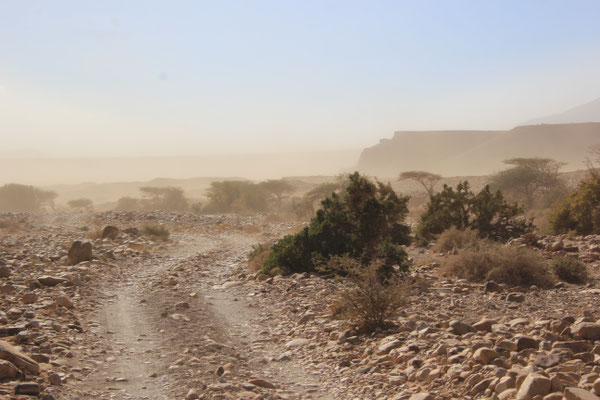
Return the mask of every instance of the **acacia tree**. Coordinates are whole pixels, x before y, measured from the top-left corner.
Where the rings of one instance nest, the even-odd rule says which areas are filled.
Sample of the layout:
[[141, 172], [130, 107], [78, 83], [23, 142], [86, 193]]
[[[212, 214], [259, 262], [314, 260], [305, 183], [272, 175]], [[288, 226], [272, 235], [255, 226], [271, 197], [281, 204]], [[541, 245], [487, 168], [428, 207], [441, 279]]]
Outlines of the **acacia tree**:
[[284, 179], [280, 179], [276, 180], [268, 180], [260, 183], [261, 188], [271, 195], [275, 197], [277, 201], [278, 207], [278, 211], [282, 210], [281, 209], [281, 205], [282, 201], [286, 194], [294, 193], [295, 189], [293, 185]]
[[189, 206], [187, 199], [185, 197], [182, 189], [175, 187], [143, 187], [139, 189], [143, 194], [149, 197], [149, 206], [151, 208], [169, 211], [186, 211]]
[[441, 175], [428, 172], [424, 171], [408, 171], [400, 173], [398, 180], [400, 181], [407, 180], [412, 180], [417, 182], [422, 185], [425, 190], [429, 196], [433, 196], [435, 186], [438, 181], [442, 179]]
[[41, 211], [45, 209], [54, 209], [54, 200], [58, 195], [54, 192], [40, 189], [32, 186], [17, 184], [6, 184], [0, 188], [0, 211], [5, 212], [34, 212]]
[[559, 170], [566, 164], [547, 158], [514, 158], [503, 161], [506, 165], [510, 165], [511, 167], [492, 176], [490, 184], [493, 188], [501, 191], [516, 200], [524, 203], [527, 208], [531, 208], [538, 199], [543, 199], [548, 197], [551, 193], [556, 192], [564, 191], [564, 185], [559, 178]]

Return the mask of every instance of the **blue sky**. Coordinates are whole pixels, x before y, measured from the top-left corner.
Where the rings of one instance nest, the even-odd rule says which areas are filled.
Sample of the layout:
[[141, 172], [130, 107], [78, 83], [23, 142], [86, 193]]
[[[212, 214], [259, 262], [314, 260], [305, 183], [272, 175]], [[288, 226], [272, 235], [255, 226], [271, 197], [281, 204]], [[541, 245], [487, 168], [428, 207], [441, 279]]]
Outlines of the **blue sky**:
[[0, 133], [3, 137], [3, 154], [33, 153], [52, 156], [89, 155], [160, 155], [362, 148], [403, 129], [505, 129], [533, 118], [555, 113], [600, 97], [600, 1], [236, 1], [0, 1]]

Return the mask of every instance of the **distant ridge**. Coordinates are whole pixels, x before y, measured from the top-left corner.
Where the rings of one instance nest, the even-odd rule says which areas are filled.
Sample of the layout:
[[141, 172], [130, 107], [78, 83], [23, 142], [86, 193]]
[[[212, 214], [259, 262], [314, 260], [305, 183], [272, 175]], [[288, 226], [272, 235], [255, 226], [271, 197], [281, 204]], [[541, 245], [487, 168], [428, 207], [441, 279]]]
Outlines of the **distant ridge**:
[[390, 139], [382, 139], [378, 145], [363, 149], [357, 167], [361, 172], [382, 177], [396, 177], [400, 172], [410, 170], [423, 170], [442, 174], [446, 176], [483, 175], [495, 172], [504, 167], [502, 160], [517, 157], [549, 157], [567, 163], [565, 170], [577, 170], [585, 167], [584, 163], [591, 147], [600, 144], [600, 122], [570, 124], [548, 124], [520, 126], [508, 131], [399, 131]]
[[573, 108], [561, 113], [552, 115], [545, 117], [532, 120], [527, 122], [526, 125], [547, 124], [581, 123], [590, 122], [600, 122], [600, 98], [599, 98], [590, 102]]

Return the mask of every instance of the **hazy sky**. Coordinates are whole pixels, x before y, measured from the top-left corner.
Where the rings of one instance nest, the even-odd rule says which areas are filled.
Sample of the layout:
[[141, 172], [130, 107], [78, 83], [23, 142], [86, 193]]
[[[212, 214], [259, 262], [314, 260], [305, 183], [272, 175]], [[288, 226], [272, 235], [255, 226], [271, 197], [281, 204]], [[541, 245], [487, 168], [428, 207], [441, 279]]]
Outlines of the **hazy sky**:
[[0, 155], [37, 154], [52, 156], [86, 156], [161, 155], [361, 148], [403, 129], [503, 129], [533, 118], [555, 113], [600, 97], [600, 1], [499, 0], [495, 1], [374, 1], [284, 0], [262, 1], [59, 1], [0, 0]]

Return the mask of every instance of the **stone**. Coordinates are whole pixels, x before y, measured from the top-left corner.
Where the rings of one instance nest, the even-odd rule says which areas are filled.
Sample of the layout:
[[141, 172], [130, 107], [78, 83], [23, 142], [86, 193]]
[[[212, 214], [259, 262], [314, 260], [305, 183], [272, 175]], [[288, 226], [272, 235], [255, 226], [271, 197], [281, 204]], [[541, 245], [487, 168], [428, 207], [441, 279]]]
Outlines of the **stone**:
[[424, 392], [420, 393], [414, 394], [408, 399], [411, 400], [435, 400], [435, 397], [432, 395], [428, 393]]
[[562, 361], [562, 357], [558, 354], [554, 354], [552, 353], [550, 354], [537, 356], [534, 361], [534, 364], [539, 367], [546, 369], [547, 368], [553, 367], [557, 365]]
[[302, 338], [296, 338], [286, 343], [285, 348], [288, 349], [293, 348], [302, 347], [310, 343], [310, 340]]
[[0, 340], [0, 359], [5, 360], [10, 362], [16, 366], [20, 369], [24, 370], [34, 375], [38, 375], [40, 373], [40, 369], [39, 364], [29, 357], [23, 353], [19, 351], [7, 342]]
[[478, 331], [483, 331], [492, 332], [492, 327], [496, 322], [495, 320], [487, 318], [484, 318], [477, 322], [477, 323], [473, 324], [473, 328], [474, 328]]
[[489, 281], [485, 283], [484, 290], [485, 292], [500, 293], [503, 291], [502, 286], [497, 283], [494, 281]]
[[57, 306], [72, 309], [74, 308], [74, 304], [72, 302], [68, 297], [64, 296], [59, 296], [56, 301]]
[[68, 252], [68, 258], [71, 265], [75, 265], [85, 261], [91, 261], [93, 256], [92, 251], [92, 244], [89, 242], [74, 241], [72, 245]]
[[567, 387], [564, 391], [563, 395], [566, 400], [600, 400], [600, 398], [592, 393], [586, 390], [579, 388], [571, 387]]
[[263, 388], [272, 389], [276, 389], [277, 387], [273, 384], [263, 379], [254, 379], [249, 381], [252, 385], [258, 386]]
[[60, 375], [56, 373], [53, 373], [48, 376], [48, 381], [49, 381], [51, 385], [58, 386], [62, 384], [62, 379]]
[[187, 394], [186, 396], [186, 400], [196, 400], [200, 399], [200, 396], [198, 392], [194, 389], [190, 389]]
[[495, 389], [496, 393], [501, 393], [509, 389], [515, 388], [516, 383], [513, 377], [509, 376], [505, 376], [500, 379], [500, 381], [496, 384]]
[[600, 378], [598, 378], [593, 384], [593, 391], [596, 395], [600, 395]]
[[470, 325], [463, 322], [456, 320], [454, 320], [449, 323], [449, 326], [451, 330], [455, 335], [459, 335], [460, 336], [470, 332], [473, 332], [475, 329]]
[[524, 302], [525, 298], [523, 294], [517, 293], [509, 293], [506, 298], [507, 301], [511, 302], [515, 302], [520, 303]]
[[398, 340], [392, 340], [384, 343], [379, 346], [377, 350], [377, 354], [382, 355], [387, 354], [393, 349], [401, 346], [402, 345], [402, 341]]
[[8, 267], [4, 265], [0, 266], [0, 278], [10, 278], [11, 274], [11, 269]]
[[538, 349], [539, 345], [538, 341], [535, 339], [531, 337], [527, 336], [520, 336], [517, 340], [517, 351], [520, 351], [526, 349]]
[[139, 229], [134, 227], [132, 227], [125, 229], [123, 232], [129, 235], [134, 236], [140, 236], [141, 233], [140, 233]]
[[473, 355], [473, 359], [483, 364], [488, 364], [499, 356], [497, 352], [489, 348], [482, 347], [482, 348], [477, 349]]
[[535, 374], [529, 374], [525, 379], [521, 385], [517, 393], [516, 400], [532, 400], [535, 396], [539, 395], [544, 396], [550, 392], [551, 388], [551, 383], [550, 379], [544, 376], [539, 375]]
[[600, 324], [596, 323], [586, 322], [582, 322], [570, 327], [573, 334], [587, 340], [600, 340]]
[[113, 240], [117, 238], [119, 234], [119, 229], [115, 226], [111, 226], [109, 225], [104, 228], [102, 232], [102, 236], [100, 236], [104, 239], [105, 238], [113, 239]]
[[15, 394], [20, 394], [27, 395], [36, 396], [40, 394], [40, 385], [34, 382], [24, 382], [26, 383], [21, 383], [16, 386], [15, 389]]
[[38, 297], [36, 293], [32, 292], [26, 292], [21, 298], [21, 300], [23, 304], [31, 304], [35, 303], [38, 299]]
[[4, 360], [0, 360], [0, 379], [15, 379], [19, 373], [19, 371], [11, 362]]
[[38, 277], [37, 280], [41, 285], [49, 287], [57, 286], [57, 285], [68, 282], [67, 281], [67, 279], [60, 278], [46, 275], [45, 275]]

